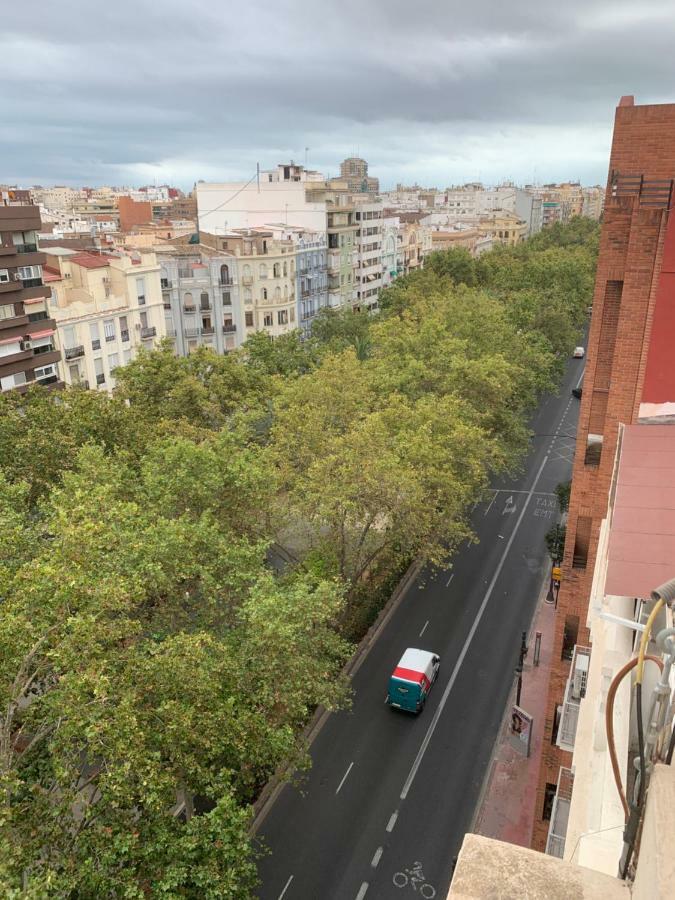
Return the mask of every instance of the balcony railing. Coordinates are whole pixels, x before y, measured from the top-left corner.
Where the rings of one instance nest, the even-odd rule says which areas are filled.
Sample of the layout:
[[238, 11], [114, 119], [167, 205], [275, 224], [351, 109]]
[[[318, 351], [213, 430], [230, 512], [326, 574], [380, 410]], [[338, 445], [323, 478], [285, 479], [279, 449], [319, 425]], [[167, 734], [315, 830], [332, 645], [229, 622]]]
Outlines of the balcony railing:
[[64, 356], [66, 360], [71, 360], [79, 358], [84, 356], [85, 350], [84, 345], [78, 345], [68, 348], [64, 348]]
[[229, 287], [234, 285], [235, 283], [234, 279], [230, 278], [226, 278], [228, 279], [220, 279], [218, 284], [222, 287]]
[[570, 676], [567, 682], [557, 738], [557, 746], [569, 752], [573, 752], [581, 702], [585, 696], [590, 660], [591, 648], [577, 645], [574, 649], [570, 671]]
[[186, 313], [192, 313], [196, 312], [196, 306], [194, 305], [184, 305], [182, 310]]
[[37, 312], [31, 313], [28, 314], [28, 320], [31, 322], [41, 321], [49, 318], [49, 313], [45, 310]]
[[42, 277], [35, 278], [21, 279], [23, 288], [28, 288], [42, 286], [43, 282]]
[[203, 335], [211, 335], [215, 333], [215, 329], [214, 326], [203, 326], [201, 330]]
[[230, 325], [223, 325], [222, 329], [223, 333], [224, 334], [228, 334], [235, 333], [236, 331], [236, 326], [237, 325], [234, 324]]
[[146, 327], [141, 327], [141, 339], [143, 340], [152, 338], [156, 336], [156, 326], [148, 326]]
[[200, 311], [210, 311], [212, 308], [211, 302], [201, 302], [200, 305]]
[[38, 251], [38, 247], [36, 243], [27, 243], [25, 244], [21, 244], [15, 245], [15, 252], [19, 254], [33, 253]]
[[58, 375], [52, 374], [47, 376], [41, 377], [36, 377], [35, 382], [40, 385], [44, 386], [58, 382]]
[[130, 339], [130, 334], [128, 329], [122, 329], [121, 332], [121, 341], [124, 342], [128, 342]]
[[184, 335], [187, 337], [196, 337], [200, 335], [200, 328], [196, 327], [192, 327], [188, 328], [184, 328]]
[[570, 768], [560, 767], [556, 793], [553, 804], [545, 853], [563, 859], [564, 853], [570, 806], [574, 782], [574, 772]]

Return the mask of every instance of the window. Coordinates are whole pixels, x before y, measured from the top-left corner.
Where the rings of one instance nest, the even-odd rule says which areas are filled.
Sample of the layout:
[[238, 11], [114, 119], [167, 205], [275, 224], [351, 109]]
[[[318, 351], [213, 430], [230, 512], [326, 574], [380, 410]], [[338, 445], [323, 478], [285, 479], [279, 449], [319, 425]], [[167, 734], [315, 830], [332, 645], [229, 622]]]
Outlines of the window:
[[261, 264], [259, 268], [259, 277], [262, 279], [267, 279], [267, 268], [266, 264]]
[[556, 745], [558, 735], [559, 727], [562, 715], [562, 705], [556, 705], [554, 710], [554, 714], [553, 718], [551, 736], [551, 745], [554, 746]]
[[573, 568], [586, 568], [588, 557], [592, 521], [591, 517], [585, 516], [579, 516], [577, 521], [573, 557]]
[[250, 278], [251, 276], [251, 270], [250, 265], [246, 264], [243, 267], [242, 274], [244, 278]]
[[111, 374], [112, 374], [114, 369], [119, 366], [119, 358], [117, 353], [113, 353], [108, 356], [108, 367]]
[[195, 310], [192, 293], [186, 292], [184, 295], [184, 308], [187, 310]]
[[97, 385], [103, 385], [105, 382], [105, 376], [103, 366], [103, 362], [101, 358], [96, 358], [94, 361], [94, 365]]
[[92, 350], [99, 350], [101, 346], [98, 323], [95, 322], [90, 324], [90, 337], [92, 348]]
[[263, 288], [261, 292], [261, 299], [266, 301], [268, 298], [268, 292], [266, 288]]
[[148, 328], [147, 312], [144, 311], [140, 313], [140, 323], [142, 328]]
[[287, 278], [288, 272], [287, 262], [285, 260], [283, 263], [283, 276]]
[[56, 373], [56, 368], [54, 364], [37, 368], [34, 371], [36, 380], [43, 382], [52, 383], [56, 382], [58, 379]]
[[295, 310], [296, 309], [292, 308], [290, 310], [290, 322], [295, 322]]
[[129, 328], [128, 323], [127, 316], [121, 316], [119, 320], [120, 329], [122, 342], [128, 342], [130, 338], [129, 333]]
[[0, 306], [0, 320], [16, 317], [15, 308], [13, 304], [9, 304]]
[[9, 273], [8, 269], [0, 269], [0, 283], [4, 283], [9, 282], [10, 278], [9, 277]]
[[49, 335], [41, 338], [32, 339], [31, 344], [35, 355], [51, 352], [54, 350], [53, 340], [53, 336]]
[[270, 313], [266, 313], [264, 316], [263, 324], [268, 327], [272, 327], [273, 325], [273, 315]]
[[599, 466], [600, 462], [603, 442], [603, 436], [589, 433], [587, 437], [587, 442], [584, 463], [589, 466]]
[[32, 266], [28, 266], [18, 267], [17, 271], [25, 287], [39, 286], [42, 285], [42, 268], [39, 264]]
[[210, 300], [208, 292], [201, 292], [200, 297], [200, 307], [202, 310], [206, 310], [210, 309]]
[[123, 351], [123, 359], [124, 365], [126, 365], [131, 361], [132, 357], [132, 349], [128, 349]]
[[116, 336], [115, 328], [115, 324], [114, 320], [105, 320], [103, 324], [105, 340], [107, 342], [111, 342], [115, 340]]
[[555, 784], [550, 783], [546, 783], [544, 797], [544, 801], [542, 813], [542, 819], [546, 821], [550, 821], [552, 813], [553, 803], [556, 795], [557, 787]]
[[577, 643], [579, 626], [579, 616], [567, 615], [565, 618], [562, 647], [561, 652], [561, 659], [571, 660], [573, 656], [574, 647]]
[[14, 341], [0, 344], [0, 357], [9, 356], [21, 352], [21, 343], [18, 338]]
[[274, 300], [277, 302], [281, 300], [281, 292], [280, 287], [276, 286], [274, 292]]
[[279, 310], [277, 314], [277, 320], [279, 325], [284, 325], [288, 323], [288, 314], [287, 310]]
[[244, 291], [244, 302], [250, 304], [253, 302], [253, 297], [252, 292], [250, 288], [245, 288]]
[[160, 280], [162, 289], [165, 290], [169, 289], [169, 282], [168, 278], [161, 278]]
[[[224, 306], [231, 306], [231, 295], [229, 291], [222, 293], [222, 302]], [[251, 290], [248, 290], [249, 295]], [[245, 293], [246, 296], [246, 290]]]
[[138, 303], [140, 305], [144, 305], [146, 301], [145, 296], [145, 282], [144, 278], [136, 278], [136, 288]]
[[279, 263], [274, 263], [273, 268], [273, 277], [275, 278], [279, 278], [281, 274], [281, 268]]
[[254, 322], [253, 321], [253, 313], [249, 311], [245, 312], [245, 323], [247, 327], [253, 327]]
[[220, 279], [222, 284], [230, 284], [230, 279], [229, 266], [224, 264], [220, 268]]

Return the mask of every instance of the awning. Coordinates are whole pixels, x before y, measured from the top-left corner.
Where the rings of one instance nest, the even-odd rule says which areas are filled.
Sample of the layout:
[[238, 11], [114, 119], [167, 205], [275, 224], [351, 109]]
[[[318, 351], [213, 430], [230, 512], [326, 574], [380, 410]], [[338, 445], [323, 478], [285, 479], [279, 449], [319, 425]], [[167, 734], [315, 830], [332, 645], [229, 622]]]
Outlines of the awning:
[[49, 329], [37, 332], [33, 332], [28, 336], [32, 339], [35, 339], [50, 336], [54, 334], [55, 330], [53, 329]]

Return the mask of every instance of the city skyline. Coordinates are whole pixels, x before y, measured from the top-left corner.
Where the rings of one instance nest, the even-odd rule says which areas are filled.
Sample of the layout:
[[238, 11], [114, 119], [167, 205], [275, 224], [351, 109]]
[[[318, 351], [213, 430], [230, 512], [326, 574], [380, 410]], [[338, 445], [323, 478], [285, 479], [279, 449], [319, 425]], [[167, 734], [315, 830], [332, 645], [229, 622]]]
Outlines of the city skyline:
[[[189, 190], [197, 180], [224, 181], [249, 179], [258, 161], [263, 168], [291, 158], [335, 177], [340, 160], [355, 153], [368, 160], [384, 191], [400, 182], [442, 186], [476, 180], [492, 185], [507, 178], [519, 183], [578, 180], [586, 184], [605, 183], [614, 108], [621, 94], [634, 94], [639, 104], [661, 102], [673, 75], [669, 52], [675, 28], [667, 3], [655, 2], [636, 10], [631, 3], [555, 4], [525, 2], [503, 9], [486, 1], [461, 10], [436, 2], [424, 3], [412, 22], [400, 0], [319, 10], [302, 0], [278, 4], [257, 0], [233, 12], [198, 2], [186, 8], [170, 0], [157, 13], [147, 1], [92, 11], [77, 0], [70, 0], [68, 14], [45, 7], [38, 36], [17, 8], [5, 11], [0, 67], [7, 90], [6, 121], [0, 153], [0, 180], [20, 184], [114, 184], [168, 182]], [[623, 61], [630, 53], [631, 77], [627, 80]]]

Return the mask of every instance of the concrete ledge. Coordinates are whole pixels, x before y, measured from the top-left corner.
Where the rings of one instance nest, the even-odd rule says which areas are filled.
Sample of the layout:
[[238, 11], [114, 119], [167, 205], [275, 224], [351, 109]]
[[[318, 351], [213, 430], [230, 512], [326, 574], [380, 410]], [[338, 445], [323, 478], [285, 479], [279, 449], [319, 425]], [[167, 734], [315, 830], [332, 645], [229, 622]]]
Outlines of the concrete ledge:
[[[342, 673], [350, 677], [356, 673], [366, 658], [368, 653], [391, 618], [408, 590], [419, 574], [424, 564], [424, 560], [415, 560], [408, 568], [375, 621], [359, 644], [356, 651], [344, 667]], [[286, 784], [295, 772], [295, 767], [291, 764], [281, 766], [265, 786], [252, 807], [253, 815], [249, 830], [250, 835], [256, 834]], [[332, 712], [322, 707], [318, 707], [301, 734], [300, 741], [309, 748]]]
[[447, 900], [630, 900], [630, 890], [626, 883], [610, 876], [587, 869], [535, 851], [472, 834], [466, 834], [458, 859]]

